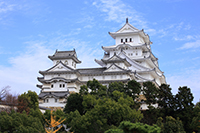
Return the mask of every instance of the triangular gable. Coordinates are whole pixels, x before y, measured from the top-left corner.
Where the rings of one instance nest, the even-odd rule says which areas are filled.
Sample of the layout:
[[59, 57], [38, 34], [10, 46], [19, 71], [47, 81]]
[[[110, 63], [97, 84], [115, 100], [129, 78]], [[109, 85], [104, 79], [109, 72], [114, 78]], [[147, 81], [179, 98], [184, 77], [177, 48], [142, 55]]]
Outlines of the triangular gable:
[[128, 23], [126, 23], [121, 29], [116, 32], [117, 33], [131, 32], [139, 31], [141, 30], [139, 30], [130, 24]]
[[148, 79], [142, 76], [135, 72], [135, 75], [136, 81], [140, 81], [144, 82], [151, 81], [151, 82], [155, 80], [156, 79], [150, 80], [152, 79]]
[[123, 72], [124, 70], [124, 72], [128, 71], [120, 67], [113, 63], [110, 67], [105, 70], [104, 72]]
[[135, 61], [131, 59], [127, 56], [125, 55], [123, 51], [119, 53], [118, 56], [120, 56], [122, 58], [126, 58], [126, 59], [131, 65], [132, 66], [128, 68], [132, 70], [133, 71], [138, 70], [142, 71], [140, 70], [149, 70], [149, 68], [147, 68], [141, 65]]
[[51, 68], [45, 71], [48, 71], [46, 72], [60, 71], [73, 71], [73, 69], [67, 66], [60, 61], [60, 62], [55, 65]]
[[115, 54], [110, 58], [109, 57], [108, 61], [117, 60], [124, 60], [124, 59], [120, 57]]

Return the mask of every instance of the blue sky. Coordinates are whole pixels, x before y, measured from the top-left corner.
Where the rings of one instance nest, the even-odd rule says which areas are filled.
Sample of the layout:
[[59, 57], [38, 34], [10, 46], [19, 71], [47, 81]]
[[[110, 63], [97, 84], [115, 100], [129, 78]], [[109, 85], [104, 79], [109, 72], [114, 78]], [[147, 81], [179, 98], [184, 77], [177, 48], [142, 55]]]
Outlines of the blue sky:
[[199, 0], [111, 0], [40, 0], [0, 0], [0, 88], [9, 85], [12, 93], [22, 93], [28, 90], [36, 91], [37, 93], [41, 90], [35, 86], [39, 83], [36, 78], [41, 75], [37, 72], [40, 70], [45, 70], [51, 67], [52, 63], [47, 56], [53, 54], [56, 49], [61, 50], [71, 50], [75, 48], [79, 58], [83, 64], [76, 66], [80, 68], [85, 67], [99, 67], [93, 59], [102, 59], [104, 51], [101, 48], [101, 46], [109, 46], [115, 43], [113, 39], [109, 36], [108, 32], [115, 32], [123, 26], [127, 17], [129, 18], [129, 23], [139, 29], [143, 29], [149, 35], [152, 42], [152, 50], [154, 54], [158, 59], [160, 68], [164, 73], [166, 77], [167, 83], [171, 85], [174, 94], [177, 92], [179, 86], [186, 86], [190, 87], [195, 98], [194, 103], [198, 102], [200, 98], [200, 25], [200, 15]]

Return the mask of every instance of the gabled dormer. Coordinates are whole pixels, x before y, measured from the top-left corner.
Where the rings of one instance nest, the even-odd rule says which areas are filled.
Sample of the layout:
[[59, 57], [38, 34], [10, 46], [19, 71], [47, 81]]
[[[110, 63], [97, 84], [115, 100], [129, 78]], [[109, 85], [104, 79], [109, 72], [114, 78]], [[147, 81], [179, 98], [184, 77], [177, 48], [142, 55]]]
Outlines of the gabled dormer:
[[77, 55], [75, 49], [72, 51], [61, 51], [55, 50], [57, 51], [53, 54], [55, 55], [49, 56], [48, 57], [53, 61], [53, 65], [55, 65], [59, 63], [60, 61], [67, 66], [71, 68], [76, 69], [76, 64], [80, 64], [81, 62], [82, 61], [78, 60]]
[[111, 66], [113, 63], [118, 66], [124, 68], [122, 69], [127, 69], [132, 65], [124, 58], [122, 58], [115, 54], [113, 56], [108, 59], [101, 59], [101, 61], [105, 64], [107, 68]]
[[110, 36], [114, 39], [115, 39], [115, 45], [124, 44], [136, 45], [141, 44], [151, 44], [150, 39], [149, 41], [149, 36], [146, 34], [145, 34], [143, 30], [140, 30], [131, 25], [128, 21], [128, 19], [127, 17], [125, 25], [122, 28], [115, 32], [109, 32]]

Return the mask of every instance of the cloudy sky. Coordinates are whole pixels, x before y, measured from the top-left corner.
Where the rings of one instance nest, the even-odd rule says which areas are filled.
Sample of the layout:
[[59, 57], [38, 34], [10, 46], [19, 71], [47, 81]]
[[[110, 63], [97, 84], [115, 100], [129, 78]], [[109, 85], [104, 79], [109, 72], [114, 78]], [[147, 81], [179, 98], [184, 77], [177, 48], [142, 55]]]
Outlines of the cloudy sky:
[[199, 0], [0, 0], [0, 89], [8, 85], [13, 93], [22, 93], [31, 90], [39, 93], [40, 89], [35, 86], [39, 83], [36, 78], [41, 75], [37, 72], [40, 70], [46, 70], [52, 66], [52, 62], [48, 59], [48, 55], [54, 54], [55, 50], [71, 50], [75, 48], [79, 58], [83, 63], [77, 67], [99, 67], [93, 59], [102, 59], [104, 51], [101, 48], [101, 46], [107, 46], [115, 44], [114, 40], [109, 36], [108, 32], [115, 32], [125, 24], [125, 20], [128, 16], [130, 24], [139, 29], [144, 29], [145, 33], [149, 34], [152, 45], [152, 50], [154, 54], [158, 59], [160, 68], [164, 73], [166, 77], [167, 83], [171, 85], [174, 95], [177, 91], [179, 86], [186, 86], [190, 87], [195, 98], [194, 103], [200, 100], [200, 22], [200, 15]]

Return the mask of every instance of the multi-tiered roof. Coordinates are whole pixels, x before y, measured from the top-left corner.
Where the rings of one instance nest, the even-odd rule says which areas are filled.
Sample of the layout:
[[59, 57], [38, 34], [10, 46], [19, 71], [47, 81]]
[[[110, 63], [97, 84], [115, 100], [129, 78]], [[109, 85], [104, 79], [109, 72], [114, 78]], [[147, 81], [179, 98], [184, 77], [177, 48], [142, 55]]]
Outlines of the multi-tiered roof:
[[49, 106], [59, 106], [64, 107], [66, 99], [70, 92], [79, 92], [80, 86], [86, 84], [88, 80], [96, 79], [101, 83], [105, 85], [114, 82], [126, 82], [133, 79], [139, 82], [153, 81], [157, 85], [161, 85], [162, 83], [166, 83], [164, 74], [159, 68], [158, 64], [158, 60], [153, 54], [151, 50], [151, 42], [148, 35], [144, 33], [144, 30], [139, 30], [131, 25], [127, 18], [125, 25], [121, 29], [116, 32], [108, 32], [114, 40], [115, 38], [115, 44], [111, 46], [101, 47], [105, 51], [102, 59], [99, 60], [95, 59], [95, 61], [102, 67], [96, 68], [82, 68], [76, 69], [76, 64], [82, 63], [77, 57], [76, 50], [68, 51], [56, 51], [53, 56], [48, 56], [53, 62], [53, 66], [47, 70], [38, 72], [44, 77], [38, 77], [38, 80], [43, 84], [37, 86], [42, 89], [40, 95], [39, 93], [40, 106], [48, 107]]

